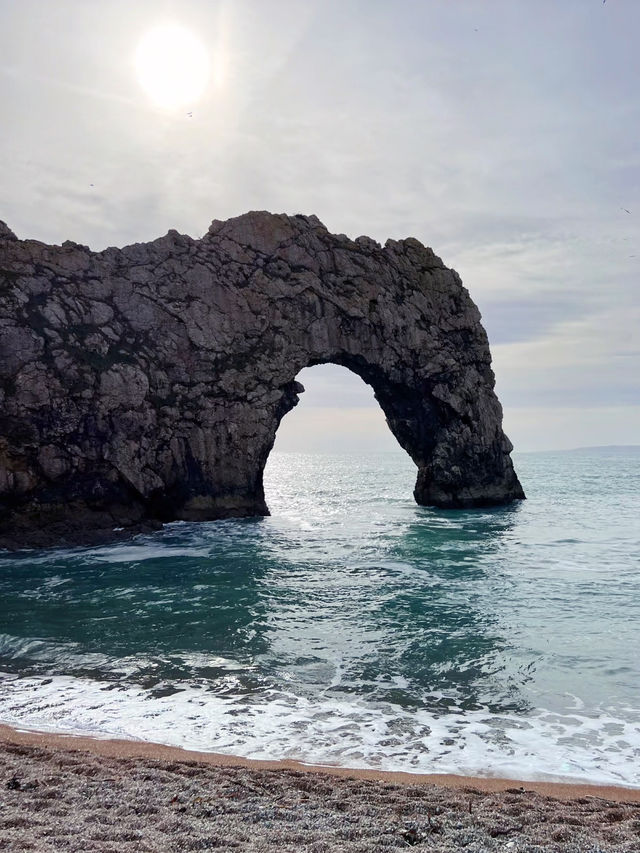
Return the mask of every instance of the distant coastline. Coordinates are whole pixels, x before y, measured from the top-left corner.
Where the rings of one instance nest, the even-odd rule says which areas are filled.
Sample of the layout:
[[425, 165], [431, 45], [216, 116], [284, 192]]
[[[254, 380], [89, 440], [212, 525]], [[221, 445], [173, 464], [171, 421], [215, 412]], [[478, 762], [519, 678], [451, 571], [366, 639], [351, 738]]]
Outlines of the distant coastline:
[[519, 451], [520, 453], [529, 454], [566, 453], [565, 454], [590, 452], [591, 453], [613, 454], [620, 453], [640, 453], [640, 444], [631, 444], [629, 445], [611, 445], [589, 446], [583, 446], [575, 448], [561, 449], [538, 450], [532, 451]]

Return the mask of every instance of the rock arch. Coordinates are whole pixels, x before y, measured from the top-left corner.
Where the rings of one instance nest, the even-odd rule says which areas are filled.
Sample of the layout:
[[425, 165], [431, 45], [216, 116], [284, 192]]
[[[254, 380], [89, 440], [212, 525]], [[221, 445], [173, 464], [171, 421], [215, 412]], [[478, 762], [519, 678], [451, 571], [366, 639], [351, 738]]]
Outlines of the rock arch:
[[58, 247], [18, 238], [0, 224], [0, 394], [0, 540], [8, 544], [45, 544], [110, 534], [114, 527], [129, 528], [175, 519], [206, 519], [267, 514], [261, 476], [281, 419], [297, 402], [301, 388], [294, 379], [302, 368], [330, 361], [348, 367], [372, 386], [393, 434], [419, 467], [414, 495], [419, 504], [451, 507], [496, 505], [524, 497], [509, 455], [512, 448], [501, 427], [502, 410], [496, 397], [488, 343], [478, 311], [456, 273], [416, 240], [387, 241], [384, 247], [364, 236], [354, 240], [330, 234], [317, 218], [253, 212], [224, 222], [215, 221], [201, 241], [172, 231], [154, 242], [95, 252], [69, 241]]

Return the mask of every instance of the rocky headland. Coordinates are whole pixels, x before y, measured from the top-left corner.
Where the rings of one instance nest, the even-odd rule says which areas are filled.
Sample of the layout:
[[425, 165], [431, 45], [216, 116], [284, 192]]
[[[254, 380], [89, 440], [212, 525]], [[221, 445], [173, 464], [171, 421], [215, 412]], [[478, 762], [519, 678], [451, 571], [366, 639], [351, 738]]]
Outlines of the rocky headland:
[[330, 362], [348, 367], [372, 387], [394, 435], [419, 468], [414, 496], [418, 504], [457, 508], [497, 505], [525, 497], [510, 460], [511, 445], [502, 430], [502, 410], [496, 395], [488, 342], [479, 313], [458, 275], [416, 239], [390, 240], [383, 246], [369, 238], [330, 234], [316, 217], [252, 212], [227, 221], [214, 221], [202, 240], [172, 232], [152, 242], [96, 252], [68, 240], [61, 247], [18, 238], [0, 222], [0, 547], [20, 547], [95, 541], [177, 519], [200, 520], [268, 514], [261, 478], [281, 418], [296, 405], [303, 388], [294, 378], [303, 367]]

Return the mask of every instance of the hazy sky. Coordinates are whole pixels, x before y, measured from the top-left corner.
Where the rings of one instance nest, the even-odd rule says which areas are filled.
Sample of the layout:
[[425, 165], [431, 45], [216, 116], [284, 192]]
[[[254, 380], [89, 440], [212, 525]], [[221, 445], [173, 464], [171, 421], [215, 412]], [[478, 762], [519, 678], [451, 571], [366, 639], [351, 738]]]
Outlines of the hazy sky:
[[[640, 1], [631, 0], [427, 0], [410, 2], [282, 0], [0, 0], [0, 215], [19, 236], [59, 243], [69, 238], [97, 249], [155, 238], [172, 228], [200, 237], [214, 218], [223, 219], [251, 209], [318, 215], [331, 231], [384, 239], [416, 236], [459, 272], [480, 309], [490, 339], [507, 432], [520, 450], [571, 447], [590, 444], [640, 443], [640, 235], [640, 49]], [[369, 388], [342, 369], [318, 366], [301, 377], [309, 392], [282, 425], [277, 448], [393, 447]], [[168, 21], [194, 31], [209, 53], [210, 73], [202, 99], [176, 109], [160, 108], [140, 86], [134, 63], [137, 45], [149, 30]]]

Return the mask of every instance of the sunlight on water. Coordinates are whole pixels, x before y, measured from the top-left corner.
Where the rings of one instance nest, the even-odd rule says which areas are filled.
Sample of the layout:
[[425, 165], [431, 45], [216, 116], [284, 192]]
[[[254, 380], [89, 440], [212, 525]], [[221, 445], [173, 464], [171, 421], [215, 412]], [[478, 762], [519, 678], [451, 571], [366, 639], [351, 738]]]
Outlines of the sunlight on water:
[[432, 772], [455, 772], [535, 778], [569, 778], [640, 786], [640, 677], [639, 454], [530, 454], [515, 461], [530, 500], [497, 510], [447, 512], [417, 507], [411, 497], [416, 469], [403, 453], [351, 456], [272, 454], [265, 485], [272, 517], [199, 524], [174, 523], [158, 533], [108, 547], [0, 554], [0, 720], [36, 728], [140, 738], [262, 758], [292, 757], [307, 761]]

